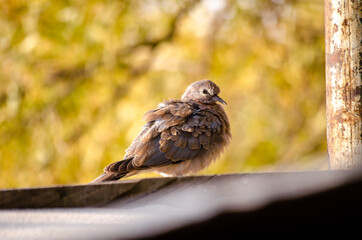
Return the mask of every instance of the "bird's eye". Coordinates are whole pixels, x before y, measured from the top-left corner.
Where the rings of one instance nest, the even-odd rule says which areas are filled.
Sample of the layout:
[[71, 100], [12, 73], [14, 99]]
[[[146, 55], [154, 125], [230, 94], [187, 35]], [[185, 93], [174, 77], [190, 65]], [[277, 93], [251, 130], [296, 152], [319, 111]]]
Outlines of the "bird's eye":
[[209, 94], [209, 92], [205, 89], [201, 92], [206, 95], [207, 94]]

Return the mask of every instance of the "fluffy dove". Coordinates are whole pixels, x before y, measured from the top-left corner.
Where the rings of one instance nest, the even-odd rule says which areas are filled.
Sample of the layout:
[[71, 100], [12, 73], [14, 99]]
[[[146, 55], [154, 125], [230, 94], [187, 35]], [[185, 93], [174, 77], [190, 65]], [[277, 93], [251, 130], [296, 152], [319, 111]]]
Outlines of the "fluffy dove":
[[92, 183], [117, 180], [121, 178], [131, 176], [141, 172], [152, 170], [168, 176], [181, 176], [195, 173], [205, 168], [213, 161], [218, 158], [230, 141], [231, 137], [229, 120], [222, 104], [226, 105], [226, 102], [218, 96], [220, 89], [215, 83], [209, 80], [203, 80], [192, 83], [187, 89], [180, 100], [169, 100], [159, 104], [158, 108], [147, 112], [144, 116], [146, 123], [141, 131], [126, 151], [124, 158], [105, 167], [104, 172], [99, 177], [92, 181]]

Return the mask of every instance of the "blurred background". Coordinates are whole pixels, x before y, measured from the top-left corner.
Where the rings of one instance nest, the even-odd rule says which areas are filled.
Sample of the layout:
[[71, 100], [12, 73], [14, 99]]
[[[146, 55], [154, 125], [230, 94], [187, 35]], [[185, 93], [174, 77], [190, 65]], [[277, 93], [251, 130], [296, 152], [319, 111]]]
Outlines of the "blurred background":
[[[212, 79], [222, 88], [220, 96], [228, 102], [227, 111], [230, 118], [233, 138], [231, 144], [218, 161], [199, 174], [213, 174], [268, 171], [295, 171], [327, 169], [325, 108], [323, 0], [247, 0], [233, 1], [211, 0], [198, 1], [186, 0], [101, 0], [84, 1], [38, 0], [1, 1], [0, 10], [0, 188], [25, 187], [88, 182], [100, 174], [104, 166], [122, 158], [125, 150], [141, 129], [145, 112], [156, 107], [159, 102], [172, 98], [178, 99], [190, 83], [203, 79]], [[137, 178], [160, 175], [149, 174], [135, 176]]]

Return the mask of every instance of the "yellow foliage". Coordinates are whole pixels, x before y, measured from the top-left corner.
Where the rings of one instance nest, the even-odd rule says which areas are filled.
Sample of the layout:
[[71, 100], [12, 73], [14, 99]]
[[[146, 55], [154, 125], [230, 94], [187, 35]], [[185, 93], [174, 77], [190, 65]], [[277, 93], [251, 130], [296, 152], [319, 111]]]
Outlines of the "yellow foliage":
[[87, 183], [99, 174], [105, 165], [121, 159], [125, 150], [144, 124], [141, 119], [145, 112], [156, 107], [159, 102], [169, 98], [179, 98], [189, 83], [202, 79], [212, 79], [221, 87], [221, 97], [228, 102], [227, 111], [230, 117], [233, 137], [232, 143], [219, 160], [200, 174], [212, 174], [257, 171], [319, 169], [326, 168], [324, 61], [323, 1], [269, 1], [265, 0], [247, 1], [112, 1], [5, 1], [0, 5], [0, 188], [38, 186], [71, 183]]

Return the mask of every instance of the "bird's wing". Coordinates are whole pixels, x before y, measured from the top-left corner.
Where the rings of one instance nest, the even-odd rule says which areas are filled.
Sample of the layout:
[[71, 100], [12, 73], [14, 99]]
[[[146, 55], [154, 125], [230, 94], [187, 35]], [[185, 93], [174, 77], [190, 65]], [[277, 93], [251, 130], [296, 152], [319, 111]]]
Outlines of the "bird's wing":
[[220, 132], [223, 128], [220, 119], [214, 114], [206, 109], [199, 108], [198, 104], [179, 101], [171, 101], [167, 102], [157, 109], [147, 112], [144, 117], [147, 122], [142, 131], [126, 151], [126, 157], [133, 157], [132, 164], [135, 168], [143, 169], [147, 167], [160, 166], [176, 163], [189, 159], [197, 158], [214, 145], [220, 142]]

